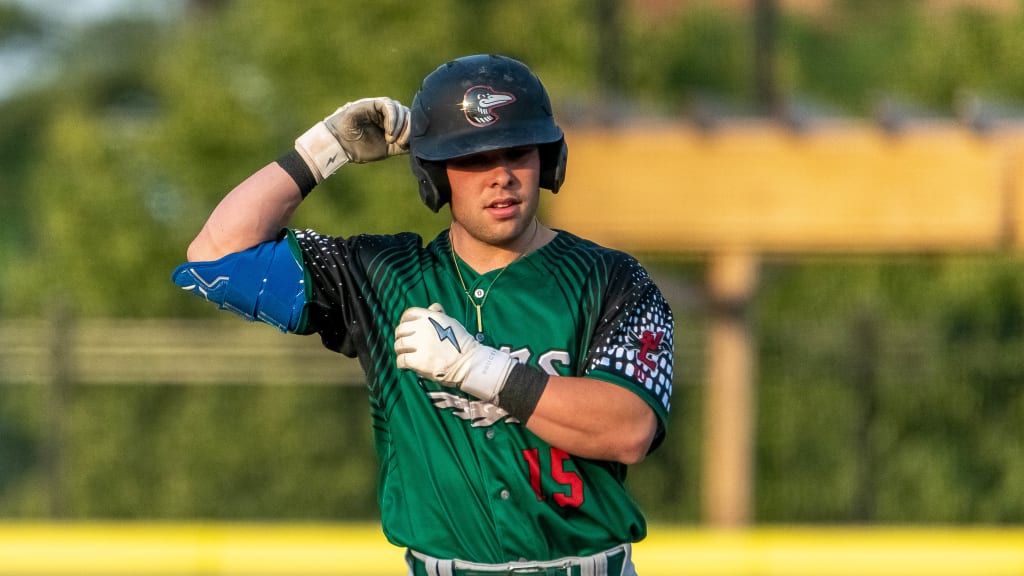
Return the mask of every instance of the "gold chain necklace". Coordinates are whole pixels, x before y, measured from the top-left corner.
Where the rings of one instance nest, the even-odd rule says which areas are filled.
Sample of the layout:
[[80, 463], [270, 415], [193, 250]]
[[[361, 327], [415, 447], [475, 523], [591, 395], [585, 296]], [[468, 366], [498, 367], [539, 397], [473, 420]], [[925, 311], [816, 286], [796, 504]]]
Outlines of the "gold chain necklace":
[[539, 226], [539, 223], [535, 218], [534, 223], [534, 232], [524, 251], [520, 253], [500, 270], [480, 297], [479, 303], [470, 293], [463, 277], [454, 248], [454, 243], [451, 236], [451, 232], [449, 229], [449, 240], [451, 251], [451, 257], [464, 293], [471, 305], [475, 308], [477, 324], [477, 337], [479, 338], [483, 331], [482, 326], [482, 308], [496, 282], [508, 268], [526, 254], [536, 237]]

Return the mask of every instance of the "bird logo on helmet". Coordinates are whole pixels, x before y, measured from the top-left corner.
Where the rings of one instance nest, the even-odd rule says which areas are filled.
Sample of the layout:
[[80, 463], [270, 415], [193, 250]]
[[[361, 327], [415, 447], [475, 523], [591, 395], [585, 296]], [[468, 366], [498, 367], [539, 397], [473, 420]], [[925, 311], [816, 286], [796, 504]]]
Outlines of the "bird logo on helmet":
[[451, 191], [445, 167], [446, 160], [493, 150], [537, 145], [541, 159], [540, 186], [557, 193], [564, 179], [567, 151], [563, 132], [554, 119], [548, 94], [537, 76], [523, 63], [505, 56], [481, 54], [458, 58], [440, 66], [426, 76], [412, 103], [409, 150], [411, 168], [418, 181], [421, 199], [435, 213], [450, 200]]
[[512, 93], [500, 92], [489, 86], [475, 86], [466, 91], [462, 101], [462, 108], [468, 121], [475, 126], [482, 127], [492, 124], [500, 118], [493, 110], [517, 101]]

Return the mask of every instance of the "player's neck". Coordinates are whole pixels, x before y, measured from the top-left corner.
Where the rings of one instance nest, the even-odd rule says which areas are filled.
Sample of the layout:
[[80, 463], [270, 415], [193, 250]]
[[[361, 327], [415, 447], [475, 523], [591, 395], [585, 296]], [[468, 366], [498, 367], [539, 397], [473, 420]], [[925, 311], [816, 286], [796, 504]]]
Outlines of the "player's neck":
[[557, 233], [535, 220], [515, 241], [502, 244], [493, 244], [474, 237], [462, 227], [454, 223], [450, 230], [450, 240], [454, 250], [460, 258], [476, 272], [481, 274], [506, 267], [513, 262], [548, 243]]

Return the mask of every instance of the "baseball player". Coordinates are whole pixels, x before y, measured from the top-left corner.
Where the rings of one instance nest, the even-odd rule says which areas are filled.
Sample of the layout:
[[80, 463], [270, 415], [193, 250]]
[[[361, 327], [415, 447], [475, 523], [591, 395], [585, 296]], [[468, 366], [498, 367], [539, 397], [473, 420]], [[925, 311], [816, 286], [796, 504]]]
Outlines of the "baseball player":
[[[220, 202], [188, 249], [188, 261], [172, 274], [175, 284], [248, 319], [268, 323], [287, 333], [319, 334], [326, 348], [359, 359], [365, 372], [379, 464], [379, 502], [384, 533], [391, 543], [404, 547], [410, 576], [514, 574], [634, 575], [630, 544], [646, 536], [645, 518], [624, 488], [627, 466], [643, 459], [664, 438], [672, 387], [674, 317], [659, 290], [634, 258], [540, 223], [537, 213], [541, 187], [557, 193], [565, 174], [567, 146], [540, 80], [520, 61], [497, 55], [473, 55], [444, 63], [425, 78], [409, 109], [389, 98], [370, 98], [348, 103], [298, 137], [293, 150], [249, 176]], [[450, 204], [451, 225], [427, 244], [416, 234], [331, 236], [286, 228], [292, 212], [315, 186], [345, 164], [370, 162], [408, 153], [423, 203], [435, 212]]]

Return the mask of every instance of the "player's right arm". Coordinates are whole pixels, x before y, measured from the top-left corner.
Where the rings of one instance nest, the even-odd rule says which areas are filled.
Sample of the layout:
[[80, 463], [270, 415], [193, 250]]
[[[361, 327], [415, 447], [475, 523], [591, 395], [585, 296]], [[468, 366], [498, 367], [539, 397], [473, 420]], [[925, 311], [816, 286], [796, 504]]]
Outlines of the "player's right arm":
[[188, 262], [212, 261], [274, 239], [286, 225], [303, 198], [298, 183], [275, 161], [265, 166], [238, 185], [221, 200], [187, 250]]
[[311, 287], [299, 244], [291, 232], [282, 233], [294, 211], [313, 188], [347, 162], [363, 163], [379, 160], [408, 151], [409, 118], [408, 109], [396, 101], [386, 98], [371, 98], [348, 103], [308, 130], [296, 140], [294, 149], [273, 163], [265, 166], [240, 183], [219, 203], [187, 250], [188, 261], [173, 272], [172, 279], [179, 287], [250, 320], [259, 320], [287, 332], [305, 331]]
[[318, 184], [348, 162], [366, 163], [405, 153], [408, 149], [409, 123], [408, 109], [398, 102], [387, 98], [368, 98], [348, 103], [312, 127], [296, 139], [294, 149], [276, 161], [263, 167], [229, 192], [216, 207], [188, 249], [187, 257], [190, 262], [215, 260], [276, 238], [305, 196]]

